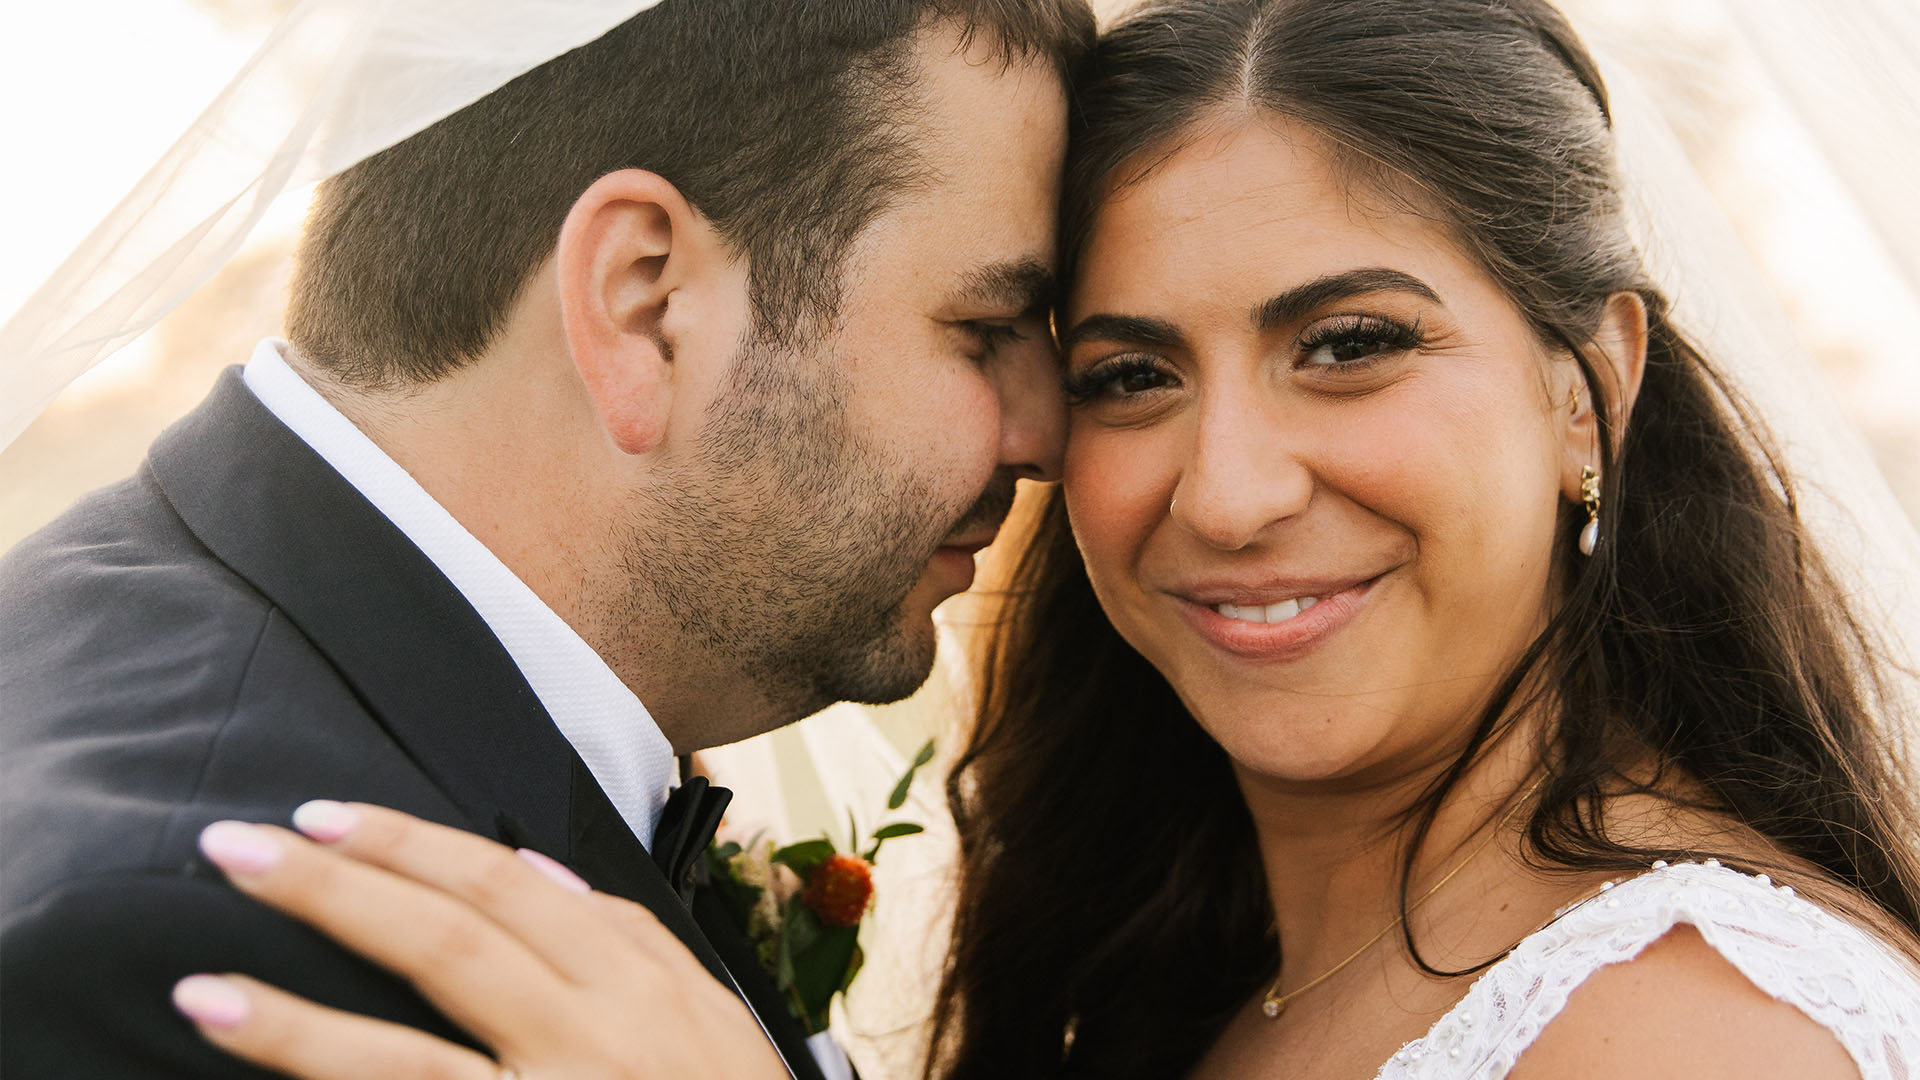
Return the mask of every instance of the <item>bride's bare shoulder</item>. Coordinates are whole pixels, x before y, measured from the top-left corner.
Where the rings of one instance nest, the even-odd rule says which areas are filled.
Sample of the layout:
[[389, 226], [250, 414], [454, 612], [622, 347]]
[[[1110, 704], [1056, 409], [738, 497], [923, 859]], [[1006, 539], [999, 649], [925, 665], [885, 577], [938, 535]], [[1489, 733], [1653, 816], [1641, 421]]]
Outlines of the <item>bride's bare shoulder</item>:
[[1690, 925], [1679, 924], [1631, 960], [1599, 969], [1574, 990], [1560, 1013], [1522, 1055], [1510, 1075], [1519, 1080], [1635, 1077], [1639, 1080], [1709, 1080], [1777, 1076], [1822, 1080], [1858, 1080], [1860, 1072], [1836, 1036], [1795, 1006], [1776, 1000], [1753, 984]]

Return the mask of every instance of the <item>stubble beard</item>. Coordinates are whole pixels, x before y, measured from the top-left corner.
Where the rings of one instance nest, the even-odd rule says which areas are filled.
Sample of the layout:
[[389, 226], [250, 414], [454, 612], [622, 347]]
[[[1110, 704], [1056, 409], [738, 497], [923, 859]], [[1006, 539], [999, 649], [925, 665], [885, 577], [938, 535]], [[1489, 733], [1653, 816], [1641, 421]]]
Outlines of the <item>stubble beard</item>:
[[790, 352], [756, 339], [745, 343], [733, 363], [728, 385], [701, 428], [699, 459], [658, 484], [640, 501], [627, 552], [628, 579], [674, 621], [684, 640], [718, 672], [732, 671], [753, 682], [771, 705], [797, 718], [837, 701], [884, 703], [910, 696], [931, 672], [935, 644], [930, 622], [909, 619], [903, 604], [926, 569], [929, 558], [966, 508], [944, 503], [905, 461], [889, 458], [848, 421], [848, 384], [829, 349]]

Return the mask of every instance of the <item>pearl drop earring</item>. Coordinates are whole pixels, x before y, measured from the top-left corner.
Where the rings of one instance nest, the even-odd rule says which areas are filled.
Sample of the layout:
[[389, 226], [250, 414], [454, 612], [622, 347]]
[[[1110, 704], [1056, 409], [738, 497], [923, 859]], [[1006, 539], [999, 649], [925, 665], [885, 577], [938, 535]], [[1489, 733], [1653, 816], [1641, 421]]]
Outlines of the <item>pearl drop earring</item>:
[[1582, 499], [1588, 514], [1589, 519], [1579, 534], [1578, 543], [1579, 549], [1584, 556], [1591, 556], [1596, 548], [1599, 536], [1600, 479], [1597, 473], [1590, 467], [1583, 466], [1581, 485]]

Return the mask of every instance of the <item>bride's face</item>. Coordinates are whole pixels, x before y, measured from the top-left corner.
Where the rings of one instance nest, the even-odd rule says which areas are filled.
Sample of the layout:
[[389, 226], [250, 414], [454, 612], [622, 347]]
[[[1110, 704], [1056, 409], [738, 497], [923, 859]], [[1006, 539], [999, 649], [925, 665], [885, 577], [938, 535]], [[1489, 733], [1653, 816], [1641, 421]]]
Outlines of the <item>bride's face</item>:
[[1573, 364], [1544, 350], [1512, 304], [1441, 228], [1346, 187], [1307, 134], [1274, 120], [1199, 139], [1102, 205], [1061, 327], [1075, 397], [1063, 478], [1071, 518], [1096, 592], [1119, 631], [1168, 678], [1191, 711], [1246, 772], [1282, 781], [1382, 779], [1450, 758], [1488, 694], [1546, 621], [1554, 531], [1568, 467], [1586, 452], [1571, 435]]

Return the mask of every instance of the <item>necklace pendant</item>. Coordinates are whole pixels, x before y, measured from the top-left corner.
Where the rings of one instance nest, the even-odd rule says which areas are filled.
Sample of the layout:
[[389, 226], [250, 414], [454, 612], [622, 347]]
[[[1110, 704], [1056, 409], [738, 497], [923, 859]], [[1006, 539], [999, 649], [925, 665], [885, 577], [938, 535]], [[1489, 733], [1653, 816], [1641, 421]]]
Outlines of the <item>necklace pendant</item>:
[[1284, 1010], [1284, 1003], [1276, 999], [1269, 997], [1263, 1001], [1261, 1008], [1263, 1015], [1269, 1019], [1278, 1019]]

